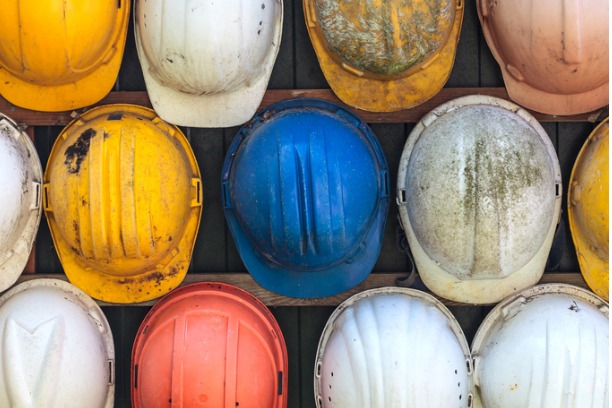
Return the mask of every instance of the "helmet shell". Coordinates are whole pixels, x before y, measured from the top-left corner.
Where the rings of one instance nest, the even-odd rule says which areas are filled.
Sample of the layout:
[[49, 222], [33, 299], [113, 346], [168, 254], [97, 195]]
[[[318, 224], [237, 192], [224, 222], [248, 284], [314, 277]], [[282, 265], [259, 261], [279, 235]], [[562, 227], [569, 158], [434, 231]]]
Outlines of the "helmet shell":
[[568, 214], [569, 224], [581, 271], [589, 287], [599, 296], [608, 301], [609, 295], [609, 145], [609, 122], [607, 117], [589, 136], [578, 155], [571, 174], [568, 192]]
[[501, 302], [489, 313], [477, 331], [472, 344], [472, 355], [474, 363], [475, 406], [492, 407], [515, 407], [574, 406], [603, 407], [608, 405], [608, 377], [609, 338], [608, 305], [590, 292], [575, 286], [560, 284], [549, 284], [532, 287]]
[[206, 282], [184, 286], [173, 291], [160, 300], [148, 313], [136, 336], [132, 353], [132, 403], [134, 407], [156, 407], [237, 406], [251, 408], [283, 408], [287, 406], [287, 351], [280, 328], [269, 310], [256, 298], [247, 292], [231, 285]]
[[305, 0], [303, 4], [307, 28], [324, 75], [333, 91], [343, 102], [360, 109], [376, 112], [387, 112], [410, 108], [426, 101], [439, 92], [449, 77], [453, 64], [463, 16], [463, 2], [459, 0], [364, 2], [345, 0]]
[[236, 135], [228, 151], [222, 173], [222, 185], [226, 217], [243, 262], [256, 281], [268, 289], [287, 296], [309, 298], [333, 295], [355, 286], [369, 274], [378, 256], [388, 209], [388, 170], [382, 148], [367, 124], [339, 106], [322, 100], [298, 99], [279, 103], [261, 112]]
[[561, 195], [561, 178], [558, 160], [553, 146], [544, 130], [530, 114], [512, 103], [496, 98], [481, 96], [469, 96], [447, 102], [425, 116], [410, 133], [402, 154], [398, 177], [398, 199], [399, 211], [417, 267], [424, 283], [436, 294], [455, 301], [478, 304], [498, 301], [511, 294], [536, 283], [542, 275], [560, 213]]
[[471, 363], [469, 347], [459, 324], [447, 308], [431, 295], [412, 289], [392, 287], [385, 287], [365, 291], [353, 296], [341, 304], [330, 317], [320, 338], [316, 356], [314, 382], [315, 396], [318, 408], [337, 407], [365, 408], [384, 407], [392, 408], [409, 407], [469, 407], [471, 399]]
[[52, 0], [48, 1], [28, 0], [11, 0], [4, 3], [0, 19], [0, 94], [13, 104], [29, 109], [43, 111], [62, 111], [80, 108], [98, 102], [110, 91], [116, 80], [123, 54], [127, 31], [130, 2], [125, 0]]
[[0, 113], [0, 185], [3, 191], [3, 202], [0, 208], [0, 292], [10, 287], [17, 279], [22, 272], [28, 260], [40, 222], [42, 209], [41, 205], [40, 191], [42, 179], [42, 167], [33, 143], [25, 132], [10, 118]]
[[53, 146], [45, 174], [45, 208], [53, 239], [66, 274], [71, 282], [96, 299], [120, 303], [133, 303], [152, 299], [167, 293], [181, 282], [188, 268], [201, 214], [201, 183], [199, 170], [189, 143], [179, 129], [160, 120], [152, 110], [134, 105], [107, 105], [87, 111], [64, 129]]
[[99, 306], [90, 298], [72, 284], [56, 279], [33, 279], [16, 286], [0, 297], [0, 337], [2, 341], [0, 349], [0, 407], [15, 407], [80, 408], [84, 406], [95, 408], [110, 408], [114, 406], [114, 343], [109, 325]]
[[485, 39], [501, 69], [509, 96], [514, 101], [530, 109], [554, 115], [569, 115], [591, 111], [608, 104], [609, 49], [608, 16], [609, 2], [605, 0], [559, 2], [555, 0], [503, 0], [497, 1], [477, 0], [478, 11]]
[[252, 117], [263, 98], [280, 45], [283, 19], [283, 2], [279, 0], [264, 0], [256, 2], [244, 0], [228, 0], [217, 2], [178, 2], [162, 0], [138, 0], [135, 9], [135, 32], [138, 55], [142, 66], [148, 93], [154, 108], [163, 120], [182, 126], [213, 127], [228, 127], [242, 124]]

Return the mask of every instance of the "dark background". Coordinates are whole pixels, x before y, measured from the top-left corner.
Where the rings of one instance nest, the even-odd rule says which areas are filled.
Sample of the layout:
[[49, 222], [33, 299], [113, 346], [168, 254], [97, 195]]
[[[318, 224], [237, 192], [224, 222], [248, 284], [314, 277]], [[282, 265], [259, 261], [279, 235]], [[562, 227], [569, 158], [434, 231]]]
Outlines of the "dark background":
[[[181, 128], [193, 147], [202, 175], [204, 204], [200, 229], [195, 246], [190, 273], [247, 272], [241, 261], [225, 222], [220, 195], [220, 175], [225, 153], [238, 127], [222, 129]], [[289, 407], [314, 407], [313, 386], [313, 366], [318, 340], [326, 321], [335, 307], [271, 307], [283, 332], [289, 354]], [[329, 87], [320, 69], [306, 30], [301, 0], [284, 0], [284, 18], [282, 43], [268, 89], [325, 89]], [[454, 67], [446, 88], [504, 87], [501, 73], [486, 44], [480, 28], [474, 1], [466, 1], [464, 19]], [[112, 328], [116, 350], [116, 407], [130, 407], [130, 360], [133, 341], [140, 323], [150, 308], [143, 306], [104, 306], [103, 310]], [[563, 219], [567, 222], [566, 207], [567, 185], [572, 167], [579, 150], [594, 126], [587, 122], [542, 123], [555, 147], [560, 161], [563, 184]], [[395, 189], [397, 171], [403, 146], [414, 124], [410, 123], [393, 124], [371, 124], [383, 147], [390, 169], [391, 185]], [[407, 257], [396, 248], [397, 207], [392, 197], [382, 251], [373, 273], [405, 272], [408, 267]], [[131, 20], [122, 65], [114, 91], [146, 91], [134, 43], [133, 24]], [[36, 273], [63, 273], [49, 233], [47, 222], [42, 220], [36, 244]], [[469, 342], [490, 307], [455, 306], [450, 308], [462, 326]], [[35, 127], [35, 143], [44, 169], [51, 148], [62, 126]], [[578, 272], [578, 266], [568, 229], [564, 255], [556, 272]]]

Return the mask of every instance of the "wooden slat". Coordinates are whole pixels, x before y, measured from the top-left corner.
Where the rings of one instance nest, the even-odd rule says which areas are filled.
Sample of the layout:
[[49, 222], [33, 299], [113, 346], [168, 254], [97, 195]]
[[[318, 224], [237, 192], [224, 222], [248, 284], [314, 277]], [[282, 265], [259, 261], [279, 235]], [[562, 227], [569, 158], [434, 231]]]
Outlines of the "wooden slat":
[[[283, 100], [295, 98], [319, 98], [337, 103], [352, 111], [369, 123], [414, 123], [421, 119], [424, 115], [443, 103], [462, 96], [477, 94], [493, 96], [505, 99], [509, 99], [505, 88], [444, 88], [430, 100], [420, 105], [410, 109], [395, 112], [381, 113], [368, 112], [350, 107], [341, 102], [331, 90], [325, 89], [268, 90], [265, 94], [261, 104], [260, 109]], [[57, 112], [41, 112], [24, 109], [17, 107], [0, 97], [0, 111], [6, 114], [18, 122], [31, 126], [65, 125], [72, 120], [71, 111]], [[557, 116], [531, 112], [539, 122], [595, 122], [600, 121], [608, 116], [608, 106], [589, 113], [567, 116]], [[152, 107], [146, 91], [120, 91], [112, 92], [105, 98], [94, 106], [118, 103], [128, 103]]]
[[[249, 292], [258, 298], [265, 304], [269, 306], [336, 306], [353, 295], [368, 289], [389, 286], [395, 286], [396, 279], [407, 275], [407, 273], [371, 273], [364, 282], [349, 290], [334, 296], [312, 299], [300, 299], [283, 296], [269, 291], [258, 285], [248, 273], [226, 273], [188, 273], [180, 286], [203, 281], [228, 283], [239, 287]], [[569, 273], [545, 273], [539, 283], [565, 283], [589, 289], [580, 273], [571, 272]], [[20, 276], [18, 283], [37, 278], [54, 278], [67, 281], [67, 277], [63, 274], [30, 274]], [[100, 306], [152, 306], [156, 300], [135, 304], [121, 305], [98, 301]], [[474, 306], [451, 301], [438, 297], [446, 306]]]

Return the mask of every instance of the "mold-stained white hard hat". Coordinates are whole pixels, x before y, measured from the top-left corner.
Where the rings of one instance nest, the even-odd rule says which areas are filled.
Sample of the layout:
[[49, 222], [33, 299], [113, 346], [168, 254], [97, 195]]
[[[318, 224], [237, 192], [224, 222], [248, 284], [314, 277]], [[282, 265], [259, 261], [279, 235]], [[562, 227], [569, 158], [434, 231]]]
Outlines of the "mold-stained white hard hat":
[[516, 104], [497, 98], [479, 95], [473, 95], [449, 101], [423, 117], [410, 134], [401, 157], [397, 183], [399, 214], [419, 273], [425, 285], [437, 295], [459, 302], [475, 304], [494, 303], [537, 283], [543, 274], [560, 214], [561, 198], [561, 175], [557, 155], [548, 135], [534, 117]]

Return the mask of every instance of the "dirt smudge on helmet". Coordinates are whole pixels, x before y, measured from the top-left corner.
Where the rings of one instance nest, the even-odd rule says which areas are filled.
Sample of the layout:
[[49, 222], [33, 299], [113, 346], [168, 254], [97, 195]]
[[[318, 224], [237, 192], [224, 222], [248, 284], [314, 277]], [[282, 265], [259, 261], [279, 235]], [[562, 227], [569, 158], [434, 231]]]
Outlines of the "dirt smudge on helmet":
[[67, 167], [68, 173], [75, 174], [80, 171], [80, 165], [88, 153], [90, 145], [90, 140], [96, 135], [96, 131], [92, 128], [88, 128], [79, 136], [75, 143], [69, 146], [64, 153], [65, 157], [64, 163]]

